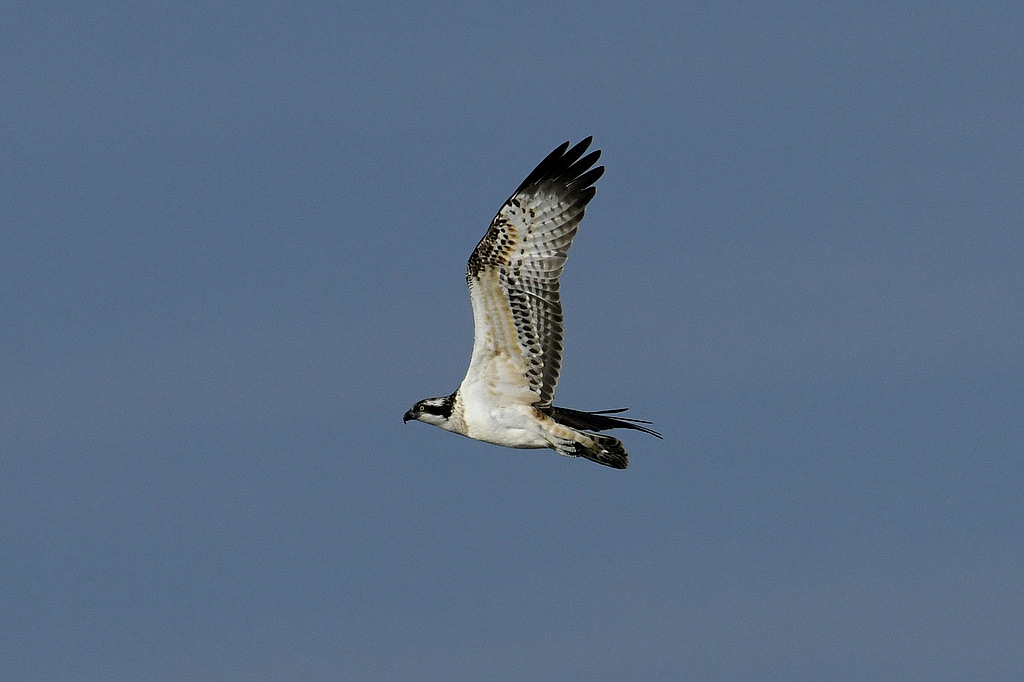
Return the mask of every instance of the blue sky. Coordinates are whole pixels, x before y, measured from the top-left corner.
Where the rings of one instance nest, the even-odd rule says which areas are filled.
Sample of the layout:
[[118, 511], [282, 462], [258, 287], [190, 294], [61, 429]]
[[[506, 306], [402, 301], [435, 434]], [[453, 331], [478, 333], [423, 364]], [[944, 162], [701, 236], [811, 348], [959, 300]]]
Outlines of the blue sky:
[[[0, 219], [0, 626], [0, 677], [16, 679], [249, 679], [1010, 678], [1024, 670], [1024, 342], [1023, 10], [1012, 3], [538, 4], [512, 6], [313, 3], [6, 4], [0, 24]], [[593, 134], [607, 169], [569, 259], [562, 287], [568, 332], [558, 404], [585, 410], [627, 406], [665, 434], [665, 441], [624, 433], [632, 467], [623, 473], [545, 451], [510, 451], [400, 420], [414, 400], [453, 391], [467, 366], [473, 325], [462, 273], [466, 259], [501, 202], [552, 147]]]

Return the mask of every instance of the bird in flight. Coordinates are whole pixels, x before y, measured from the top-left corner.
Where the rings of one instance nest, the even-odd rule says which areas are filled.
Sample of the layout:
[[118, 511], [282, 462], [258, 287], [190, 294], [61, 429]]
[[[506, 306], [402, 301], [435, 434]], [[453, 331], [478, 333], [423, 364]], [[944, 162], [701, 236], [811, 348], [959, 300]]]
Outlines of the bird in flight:
[[566, 141], [541, 161], [503, 205], [469, 259], [466, 273], [474, 319], [474, 343], [469, 368], [459, 388], [450, 395], [421, 400], [405, 413], [403, 421], [417, 420], [478, 440], [514, 448], [549, 448], [568, 457], [582, 457], [606, 466], [625, 470], [629, 456], [619, 439], [598, 432], [619, 428], [634, 429], [661, 438], [660, 434], [645, 426], [651, 422], [615, 416], [627, 408], [589, 412], [557, 407], [552, 404], [561, 366], [563, 343], [563, 320], [558, 281], [587, 205], [597, 192], [594, 184], [604, 172], [604, 166], [593, 167], [601, 151], [586, 152], [592, 140], [590, 136], [571, 148]]

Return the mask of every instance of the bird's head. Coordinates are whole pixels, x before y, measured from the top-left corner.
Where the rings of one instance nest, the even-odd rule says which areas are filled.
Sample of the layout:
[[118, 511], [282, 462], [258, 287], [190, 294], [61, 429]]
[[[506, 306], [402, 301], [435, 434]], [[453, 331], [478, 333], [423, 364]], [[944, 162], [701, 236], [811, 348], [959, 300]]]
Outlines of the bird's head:
[[414, 404], [412, 408], [406, 412], [403, 418], [403, 423], [412, 420], [416, 420], [444, 428], [452, 414], [454, 402], [454, 394], [448, 396], [423, 399]]

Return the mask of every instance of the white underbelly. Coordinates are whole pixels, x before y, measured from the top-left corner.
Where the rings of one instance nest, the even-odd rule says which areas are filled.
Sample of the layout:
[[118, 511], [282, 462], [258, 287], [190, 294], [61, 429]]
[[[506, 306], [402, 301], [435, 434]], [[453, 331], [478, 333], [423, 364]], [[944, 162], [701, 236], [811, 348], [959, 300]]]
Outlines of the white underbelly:
[[542, 448], [550, 446], [549, 439], [545, 437], [546, 431], [544, 420], [538, 418], [536, 411], [533, 407], [524, 405], [471, 407], [467, 405], [464, 417], [468, 436], [475, 439], [504, 446], [518, 448]]
[[458, 392], [464, 409], [462, 416], [468, 437], [508, 447], [523, 448], [542, 448], [550, 446], [550, 439], [545, 437], [549, 421], [532, 406], [535, 396], [521, 389], [518, 394], [507, 385], [499, 387], [490, 381], [464, 381]]
[[524, 376], [525, 368], [518, 357], [496, 354], [475, 353], [474, 359], [459, 389], [459, 395], [464, 410], [462, 416], [468, 437], [504, 446], [518, 448], [549, 448], [552, 441], [550, 429], [555, 424], [532, 406], [539, 396], [532, 391]]

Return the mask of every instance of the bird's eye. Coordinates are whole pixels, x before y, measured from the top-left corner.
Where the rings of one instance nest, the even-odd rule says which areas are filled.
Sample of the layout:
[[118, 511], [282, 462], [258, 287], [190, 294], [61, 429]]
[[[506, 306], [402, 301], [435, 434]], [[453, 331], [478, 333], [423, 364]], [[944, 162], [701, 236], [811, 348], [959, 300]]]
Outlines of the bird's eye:
[[420, 412], [424, 412], [425, 410], [425, 405], [419, 405], [418, 409]]

